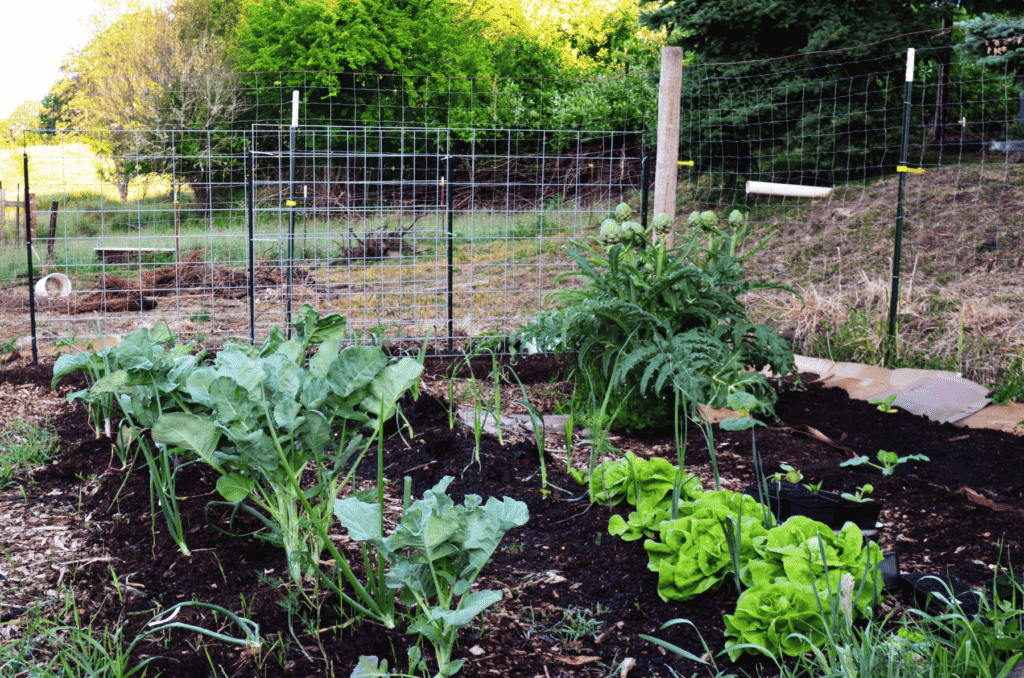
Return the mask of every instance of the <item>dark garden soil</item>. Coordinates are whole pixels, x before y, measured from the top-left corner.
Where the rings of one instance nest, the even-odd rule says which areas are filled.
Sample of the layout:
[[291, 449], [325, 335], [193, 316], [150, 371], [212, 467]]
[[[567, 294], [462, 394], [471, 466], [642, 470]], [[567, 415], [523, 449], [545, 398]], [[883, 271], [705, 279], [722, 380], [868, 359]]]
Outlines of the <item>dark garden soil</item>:
[[[450, 430], [443, 395], [448, 362], [434, 358], [427, 362], [422, 396], [406, 408], [415, 437], [391, 435], [385, 449], [385, 475], [399, 496], [403, 476], [411, 477], [417, 497], [447, 474], [456, 477], [448, 491], [458, 503], [466, 493], [521, 499], [530, 509], [528, 524], [510, 531], [477, 582], [483, 587], [503, 590], [504, 598], [462, 635], [454, 656], [466, 658], [462, 676], [619, 676], [622, 661], [634, 659], [629, 676], [707, 675], [705, 668], [663, 651], [638, 635], [652, 633], [699, 656], [706, 654], [696, 633], [685, 624], [658, 631], [664, 621], [689, 618], [714, 654], [724, 647], [722, 615], [732, 612], [736, 596], [729, 586], [690, 602], [663, 602], [656, 593], [657, 574], [648, 571], [642, 541], [626, 543], [607, 534], [609, 508], [589, 505], [583, 489], [566, 474], [564, 438], [548, 434], [547, 476], [552, 492], [543, 499], [537, 450], [533, 439], [499, 442], [486, 434], [476, 463], [472, 428]], [[61, 438], [61, 455], [24, 481], [27, 503], [61, 503], [83, 517], [88, 544], [110, 558], [78, 566], [71, 579], [80, 613], [111, 629], [125, 623], [123, 637], [132, 639], [159, 610], [189, 599], [224, 606], [258, 623], [267, 644], [259, 655], [184, 631], [160, 632], [138, 646], [135, 659], [158, 655], [148, 675], [197, 676], [239, 676], [348, 676], [360, 655], [374, 654], [404, 669], [406, 651], [414, 637], [350, 618], [330, 595], [316, 594], [317, 608], [298, 602], [287, 579], [283, 552], [255, 538], [227, 536], [208, 527], [204, 508], [215, 498], [215, 472], [199, 463], [182, 469], [178, 485], [191, 556], [181, 556], [159, 515], [153, 520], [146, 469], [125, 475], [107, 439], [95, 439], [85, 412], [77, 409], [51, 421]], [[838, 390], [811, 383], [814, 375], [804, 375], [805, 387], [781, 389], [776, 424], [758, 429], [756, 443], [769, 472], [788, 462], [825, 489], [848, 492], [868, 482], [882, 506], [882, 551], [897, 550], [904, 571], [954, 574], [978, 588], [991, 581], [997, 567], [1024, 564], [1024, 439], [1009, 433], [936, 424], [905, 412], [887, 414]], [[750, 433], [715, 429], [718, 461], [725, 489], [740, 489], [753, 480]], [[532, 356], [520, 359], [513, 368], [547, 413], [567, 385], [551, 384], [560, 366], [547, 358]], [[675, 445], [669, 432], [619, 432], [611, 440], [620, 451], [675, 458]], [[931, 461], [906, 463], [889, 478], [866, 466], [839, 468], [853, 454], [875, 456], [879, 449], [930, 456]], [[0, 367], [0, 384], [49, 384], [53, 363], [34, 367], [23, 359]], [[691, 435], [685, 466], [703, 477], [705, 489], [711, 489], [709, 455], [700, 437]], [[722, 656], [717, 668], [765, 676], [778, 672], [745, 658], [734, 666]], [[587, 609], [599, 623], [593, 631], [573, 639], [569, 622]], [[197, 609], [185, 609], [178, 619], [209, 628], [217, 622]], [[573, 447], [578, 464], [590, 454], [578, 431]], [[904, 613], [899, 599], [887, 593], [881, 608]], [[214, 509], [208, 518], [226, 529], [226, 516]], [[239, 519], [235, 532], [256, 529], [250, 520]], [[221, 619], [222, 633], [238, 633]], [[364, 484], [372, 478], [368, 462]]]

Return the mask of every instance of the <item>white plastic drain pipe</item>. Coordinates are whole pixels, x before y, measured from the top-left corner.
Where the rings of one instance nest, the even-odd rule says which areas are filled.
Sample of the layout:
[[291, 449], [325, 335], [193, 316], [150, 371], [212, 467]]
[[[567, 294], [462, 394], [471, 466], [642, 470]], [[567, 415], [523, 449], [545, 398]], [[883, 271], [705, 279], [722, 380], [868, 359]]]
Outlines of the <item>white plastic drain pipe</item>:
[[746, 193], [791, 197], [820, 198], [828, 196], [834, 188], [830, 187], [818, 187], [755, 181], [747, 181], [746, 186]]

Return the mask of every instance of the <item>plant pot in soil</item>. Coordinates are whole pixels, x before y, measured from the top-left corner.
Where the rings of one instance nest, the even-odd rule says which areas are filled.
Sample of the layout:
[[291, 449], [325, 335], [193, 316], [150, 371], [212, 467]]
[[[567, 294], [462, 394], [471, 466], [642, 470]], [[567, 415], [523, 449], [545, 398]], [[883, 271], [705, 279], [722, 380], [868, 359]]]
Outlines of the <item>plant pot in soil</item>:
[[1011, 602], [1017, 607], [1024, 609], [1024, 574], [1004, 574], [996, 577], [993, 582], [993, 589], [995, 594], [999, 600]]
[[[783, 481], [779, 482], [773, 481], [767, 481], [767, 505], [780, 523], [784, 521], [791, 516], [790, 502], [791, 498], [810, 495], [809, 491], [801, 485]], [[745, 486], [744, 493], [752, 497], [760, 503], [765, 503], [762, 499], [765, 490], [764, 485], [754, 485]]]
[[789, 504], [791, 515], [803, 515], [826, 524], [834, 530], [841, 529], [846, 522], [852, 522], [864, 531], [875, 530], [881, 507], [879, 503], [873, 501], [859, 502], [846, 499], [834, 492], [820, 491], [816, 494], [807, 493], [806, 495], [791, 498]]
[[939, 615], [950, 611], [950, 603], [956, 606], [972, 619], [978, 615], [982, 593], [974, 590], [966, 581], [953, 575], [938, 575], [922, 573], [908, 573], [900, 575], [898, 582], [905, 603], [910, 604], [932, 616]]
[[895, 590], [899, 588], [899, 580], [900, 576], [898, 554], [895, 550], [883, 553], [883, 560], [878, 563], [877, 568], [882, 573], [883, 583], [883, 589], [887, 591]]

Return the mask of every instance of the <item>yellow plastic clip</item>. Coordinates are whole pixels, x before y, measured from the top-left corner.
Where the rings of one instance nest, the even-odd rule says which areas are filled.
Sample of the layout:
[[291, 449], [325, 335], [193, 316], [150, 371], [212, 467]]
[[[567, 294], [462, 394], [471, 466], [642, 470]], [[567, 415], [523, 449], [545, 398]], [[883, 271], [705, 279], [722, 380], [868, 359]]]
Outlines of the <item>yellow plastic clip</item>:
[[293, 200], [287, 200], [286, 202], [286, 206], [293, 207], [297, 205], [297, 202]]
[[696, 162], [692, 161], [678, 161], [678, 164], [684, 166], [694, 166]]
[[174, 199], [173, 204], [179, 204], [179, 201]]
[[897, 172], [922, 173], [926, 171], [922, 168], [911, 168], [900, 164], [897, 168]]
[[957, 122], [962, 125], [966, 125], [966, 118], [964, 118], [966, 117], [962, 118]]
[[442, 178], [440, 180], [440, 186], [444, 186], [445, 184], [445, 180], [446, 179]]

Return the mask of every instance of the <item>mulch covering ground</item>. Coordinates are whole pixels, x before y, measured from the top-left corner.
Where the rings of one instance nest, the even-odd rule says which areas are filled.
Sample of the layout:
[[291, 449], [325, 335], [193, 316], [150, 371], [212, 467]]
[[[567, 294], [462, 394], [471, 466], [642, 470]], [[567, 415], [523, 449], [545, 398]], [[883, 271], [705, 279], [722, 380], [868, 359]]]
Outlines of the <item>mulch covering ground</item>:
[[[664, 621], [689, 618], [715, 653], [724, 645], [722, 615], [733, 612], [735, 593], [727, 586], [689, 602], [663, 602], [656, 593], [657, 574], [648, 571], [642, 542], [627, 543], [607, 535], [609, 508], [589, 505], [582, 489], [564, 471], [564, 442], [549, 436], [548, 479], [555, 488], [546, 500], [541, 497], [538, 453], [532, 440], [499, 443], [484, 435], [479, 463], [473, 462], [473, 429], [450, 430], [441, 387], [451, 361], [428, 358], [422, 398], [405, 407], [416, 437], [390, 436], [385, 449], [386, 477], [399, 496], [403, 477], [411, 476], [416, 497], [447, 474], [456, 477], [448, 491], [459, 502], [466, 493], [520, 499], [529, 505], [530, 521], [509, 533], [478, 581], [481, 586], [503, 590], [504, 598], [462, 635], [454, 656], [467, 659], [462, 676], [604, 676], [627, 657], [635, 660], [630, 676], [706, 675], [706, 668], [664, 652], [638, 635], [652, 633], [701, 656], [705, 652], [694, 630], [681, 624], [659, 632]], [[162, 516], [152, 516], [147, 472], [140, 468], [126, 477], [105, 438], [96, 439], [83, 410], [53, 422], [61, 438], [61, 456], [35, 472], [26, 488], [28, 502], [61, 503], [88, 518], [88, 541], [108, 553], [111, 559], [79, 566], [71, 578], [80, 611], [102, 625], [127, 624], [122, 636], [131, 639], [156, 612], [184, 600], [198, 600], [245, 613], [277, 647], [258, 655], [180, 631], [159, 634], [139, 646], [137, 657], [159, 655], [148, 675], [210, 675], [211, 664], [229, 676], [348, 676], [359, 655], [374, 654], [404, 668], [406, 651], [414, 638], [369, 622], [353, 623], [331, 596], [320, 595], [318, 613], [302, 607], [288, 609], [289, 592], [283, 552], [253, 537], [228, 537], [208, 527], [204, 509], [215, 495], [216, 473], [199, 463], [183, 468], [178, 483], [191, 556], [182, 556], [166, 532]], [[770, 472], [787, 462], [827, 489], [847, 492], [869, 482], [883, 507], [882, 551], [897, 549], [904, 571], [951, 573], [979, 588], [992, 580], [995, 567], [1024, 564], [1024, 440], [1012, 434], [937, 424], [904, 412], [886, 414], [837, 390], [810, 383], [804, 389], [782, 388], [777, 408], [779, 422], [757, 430], [757, 446]], [[718, 462], [726, 489], [739, 489], [753, 480], [750, 433], [717, 431]], [[623, 452], [676, 458], [673, 437], [667, 432], [617, 432], [611, 442]], [[839, 468], [853, 454], [874, 456], [879, 449], [929, 456], [930, 463], [907, 463], [888, 478], [866, 467]], [[543, 356], [522, 358], [514, 367], [522, 382], [547, 389], [560, 366]], [[558, 636], [559, 623], [583, 608], [595, 612], [600, 628], [571, 643]], [[0, 370], [5, 383], [49, 383], [53, 367], [13, 362]], [[691, 435], [686, 467], [709, 479], [709, 455], [699, 436]], [[772, 676], [773, 669], [746, 658], [733, 665], [722, 656], [718, 668]], [[212, 618], [188, 609], [178, 619], [210, 627]], [[900, 600], [887, 594], [882, 608], [902, 613]], [[832, 446], [804, 433], [809, 426], [835, 442]], [[590, 454], [577, 434], [576, 458]], [[235, 526], [238, 533], [257, 527], [243, 519]], [[226, 518], [214, 511], [209, 518], [223, 525]], [[492, 368], [488, 359], [477, 377]]]

